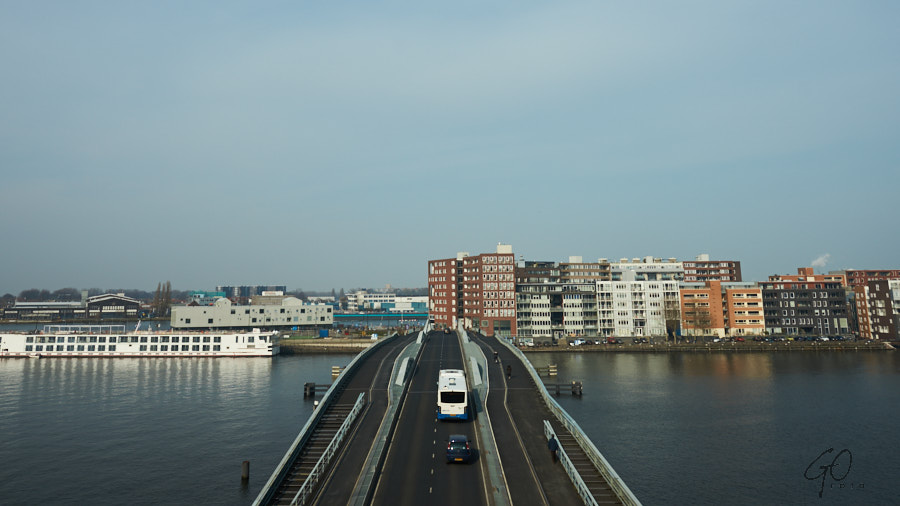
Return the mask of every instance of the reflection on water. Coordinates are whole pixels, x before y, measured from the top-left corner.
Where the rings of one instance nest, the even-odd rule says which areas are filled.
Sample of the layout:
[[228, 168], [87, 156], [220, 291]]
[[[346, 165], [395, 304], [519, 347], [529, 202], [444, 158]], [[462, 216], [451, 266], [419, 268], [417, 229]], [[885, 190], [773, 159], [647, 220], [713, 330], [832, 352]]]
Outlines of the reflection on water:
[[[313, 410], [312, 402], [302, 399], [302, 384], [308, 381], [329, 384], [332, 365], [345, 366], [353, 357], [348, 355], [329, 355], [264, 358], [237, 358], [4, 359], [0, 361], [0, 456], [0, 491], [3, 503], [39, 503], [142, 504], [175, 503], [250, 504]], [[241, 461], [251, 460], [251, 478], [245, 489], [239, 485]]]
[[[557, 363], [560, 380], [584, 380], [583, 398], [562, 394], [556, 399], [571, 414], [644, 504], [885, 504], [892, 503], [898, 492], [893, 470], [900, 469], [900, 462], [892, 450], [900, 444], [899, 431], [889, 430], [900, 417], [900, 359], [892, 352], [760, 353], [559, 353], [530, 353], [528, 357], [536, 367]], [[844, 485], [817, 497], [818, 485], [802, 476], [810, 461], [829, 447], [850, 449], [853, 457], [852, 471]]]

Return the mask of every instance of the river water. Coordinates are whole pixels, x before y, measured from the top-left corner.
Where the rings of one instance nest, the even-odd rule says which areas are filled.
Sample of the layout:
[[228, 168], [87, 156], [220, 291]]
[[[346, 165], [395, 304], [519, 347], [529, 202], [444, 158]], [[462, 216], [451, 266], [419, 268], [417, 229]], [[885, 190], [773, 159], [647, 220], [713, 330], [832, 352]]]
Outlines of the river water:
[[[558, 364], [561, 379], [583, 379], [585, 395], [579, 399], [565, 393], [557, 398], [584, 429], [643, 504], [893, 504], [900, 493], [895, 477], [900, 467], [895, 451], [900, 445], [900, 359], [892, 352], [729, 354], [530, 353], [534, 365]], [[1, 359], [0, 371], [0, 503], [179, 504], [250, 504], [312, 411], [312, 404], [301, 397], [303, 382], [329, 383], [331, 366], [349, 364], [350, 354], [236, 359]], [[251, 460], [251, 478], [245, 486], [240, 481], [241, 461]]]

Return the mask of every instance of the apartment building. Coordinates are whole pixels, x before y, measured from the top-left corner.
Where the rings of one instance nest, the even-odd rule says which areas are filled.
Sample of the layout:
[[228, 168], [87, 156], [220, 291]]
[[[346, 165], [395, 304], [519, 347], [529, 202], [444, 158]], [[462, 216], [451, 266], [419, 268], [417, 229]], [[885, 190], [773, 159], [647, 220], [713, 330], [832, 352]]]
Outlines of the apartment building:
[[[609, 281], [596, 281], [598, 333], [601, 337], [622, 336], [646, 337], [655, 336], [674, 336], [679, 323], [680, 308], [678, 308], [679, 290], [678, 282], [674, 279], [643, 279], [646, 274], [637, 270], [625, 269], [619, 272], [620, 279]], [[660, 274], [660, 270], [652, 274]], [[616, 272], [613, 266], [614, 277]]]
[[741, 266], [739, 261], [727, 260], [710, 260], [708, 254], [700, 254], [692, 261], [683, 261], [684, 282], [703, 282], [710, 281], [733, 282], [742, 282]]
[[456, 259], [429, 260], [429, 311], [435, 323], [454, 327], [459, 323], [487, 335], [516, 336], [516, 289], [514, 256], [510, 245], [498, 244], [496, 252], [472, 256], [467, 253], [459, 253]]
[[894, 340], [900, 339], [898, 332], [898, 324], [900, 324], [900, 286], [900, 280], [891, 280], [880, 279], [868, 281], [865, 285], [852, 287], [856, 304], [859, 337], [865, 339]]
[[724, 283], [720, 281], [708, 281], [701, 283], [682, 283], [680, 288], [682, 316], [682, 325], [685, 335], [714, 335], [720, 337], [735, 337], [764, 334], [765, 326], [761, 288], [752, 283]]
[[684, 270], [683, 263], [678, 261], [674, 258], [662, 259], [649, 256], [643, 258], [634, 258], [630, 260], [626, 258], [622, 258], [619, 262], [610, 263], [610, 280], [615, 281], [626, 279], [626, 273], [634, 273], [633, 281], [684, 281]]
[[850, 319], [848, 298], [845, 288], [845, 277], [843, 273], [815, 274], [812, 268], [798, 268], [798, 275], [770, 276], [768, 281], [758, 283], [762, 291], [766, 332], [777, 335], [814, 335], [846, 334], [850, 332]]
[[900, 280], [900, 270], [865, 270], [849, 269], [845, 271], [847, 282], [849, 285], [854, 287], [861, 286], [866, 286], [868, 282], [880, 280], [886, 281], [895, 280]]
[[570, 257], [570, 263], [540, 262], [521, 262], [516, 268], [517, 336], [521, 338], [552, 338], [557, 339], [564, 336], [577, 337], [597, 337], [597, 300], [594, 282], [588, 279], [600, 277], [599, 264], [586, 264], [579, 260], [572, 262], [576, 257]]

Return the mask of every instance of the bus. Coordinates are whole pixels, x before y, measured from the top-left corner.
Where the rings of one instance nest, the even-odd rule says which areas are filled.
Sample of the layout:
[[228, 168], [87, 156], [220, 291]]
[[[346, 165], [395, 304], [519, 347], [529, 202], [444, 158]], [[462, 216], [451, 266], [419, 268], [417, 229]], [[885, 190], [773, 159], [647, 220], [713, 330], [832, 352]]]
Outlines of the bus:
[[437, 418], [440, 420], [467, 420], [469, 417], [468, 398], [468, 391], [466, 377], [463, 370], [453, 369], [446, 369], [439, 372], [437, 408]]

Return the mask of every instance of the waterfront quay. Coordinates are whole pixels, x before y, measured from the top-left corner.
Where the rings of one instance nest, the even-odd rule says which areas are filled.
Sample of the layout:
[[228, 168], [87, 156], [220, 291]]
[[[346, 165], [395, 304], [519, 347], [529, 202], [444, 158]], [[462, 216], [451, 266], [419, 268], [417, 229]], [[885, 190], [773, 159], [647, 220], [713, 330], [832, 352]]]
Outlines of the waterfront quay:
[[568, 345], [564, 342], [556, 343], [538, 343], [533, 346], [519, 345], [520, 349], [526, 353], [558, 352], [581, 353], [666, 353], [749, 352], [823, 352], [827, 351], [850, 352], [875, 352], [895, 350], [900, 343], [868, 340], [834, 341], [823, 342], [811, 341], [739, 342], [681, 343], [627, 343], [611, 345], [607, 344], [590, 344]]

